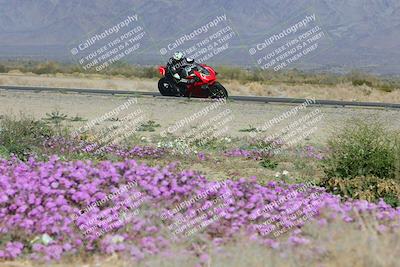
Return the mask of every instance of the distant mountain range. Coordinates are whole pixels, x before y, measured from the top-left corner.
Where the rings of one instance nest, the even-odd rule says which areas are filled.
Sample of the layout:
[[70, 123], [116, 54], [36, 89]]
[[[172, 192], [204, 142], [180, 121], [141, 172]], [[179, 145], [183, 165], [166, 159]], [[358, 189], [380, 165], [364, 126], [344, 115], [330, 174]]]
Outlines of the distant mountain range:
[[[179, 46], [177, 50], [186, 50], [227, 27], [235, 34], [227, 41], [230, 45], [206, 61], [212, 64], [228, 64], [248, 66], [260, 66], [257, 62], [261, 56], [265, 55], [303, 33], [317, 26], [324, 32], [317, 49], [295, 61], [287, 67], [315, 70], [324, 70], [341, 72], [357, 68], [365, 71], [384, 74], [400, 74], [400, 0], [394, 0], [217, 0], [174, 0], [170, 1], [162, 0], [98, 0], [94, 1], [76, 0], [0, 0], [0, 59], [46, 59], [68, 61], [79, 60], [79, 56], [73, 56], [70, 51], [89, 38], [101, 33], [124, 20], [128, 15], [137, 14], [139, 18], [135, 25], [140, 25], [146, 33], [141, 41], [141, 48], [122, 59], [131, 63], [148, 65], [163, 63], [174, 49], [170, 49], [179, 38], [192, 33], [192, 37]], [[266, 48], [261, 49], [253, 56], [248, 49], [255, 48], [272, 36], [290, 28], [307, 16], [316, 15], [316, 20], [294, 34], [290, 34]], [[133, 24], [118, 33], [112, 33], [84, 52], [89, 53], [132, 28]], [[226, 15], [226, 20], [214, 27], [208, 25], [208, 33], [196, 31], [221, 15]], [[159, 52], [166, 47], [166, 54]]]

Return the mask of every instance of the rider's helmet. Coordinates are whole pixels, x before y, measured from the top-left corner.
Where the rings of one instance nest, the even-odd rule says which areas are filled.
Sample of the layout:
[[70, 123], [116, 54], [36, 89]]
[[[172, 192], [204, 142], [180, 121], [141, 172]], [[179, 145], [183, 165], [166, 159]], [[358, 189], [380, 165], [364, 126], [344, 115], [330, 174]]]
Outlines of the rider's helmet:
[[175, 60], [173, 61], [180, 62], [184, 57], [183, 53], [178, 51], [179, 52], [175, 52], [172, 58]]
[[182, 52], [175, 52], [172, 57], [172, 62], [175, 69], [179, 69], [183, 63], [184, 55]]

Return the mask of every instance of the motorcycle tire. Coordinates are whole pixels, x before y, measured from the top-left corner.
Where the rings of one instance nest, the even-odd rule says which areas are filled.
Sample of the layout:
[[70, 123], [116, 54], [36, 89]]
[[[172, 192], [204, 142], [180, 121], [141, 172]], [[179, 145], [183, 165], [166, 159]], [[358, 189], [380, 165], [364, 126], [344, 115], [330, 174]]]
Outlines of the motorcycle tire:
[[224, 98], [228, 98], [228, 93], [226, 89], [218, 82], [215, 83], [215, 84], [210, 87], [210, 97], [213, 99]]
[[173, 85], [172, 87], [168, 80], [164, 77], [159, 80], [158, 85], [159, 92], [160, 92], [162, 96], [176, 96], [178, 92], [177, 91]]

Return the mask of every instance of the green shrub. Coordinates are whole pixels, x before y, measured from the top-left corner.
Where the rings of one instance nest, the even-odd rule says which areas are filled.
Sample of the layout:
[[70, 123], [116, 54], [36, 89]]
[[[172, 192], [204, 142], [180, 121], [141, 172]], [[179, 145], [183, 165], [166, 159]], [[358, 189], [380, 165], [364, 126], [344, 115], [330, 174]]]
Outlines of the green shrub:
[[159, 126], [162, 126], [154, 121], [150, 120], [148, 121], [143, 123], [138, 127], [137, 131], [142, 131], [155, 132], [156, 128], [161, 127]]
[[351, 198], [356, 199], [363, 199], [367, 200], [371, 202], [375, 202], [382, 198], [386, 203], [391, 205], [394, 207], [400, 206], [400, 182], [393, 179], [386, 179], [378, 178], [374, 176], [361, 176], [351, 179], [336, 178], [328, 179], [324, 180], [321, 185], [325, 187], [328, 191], [342, 196]]
[[56, 62], [48, 61], [49, 62], [42, 63], [36, 66], [32, 71], [33, 73], [38, 74], [54, 74], [61, 71], [59, 66]]
[[278, 165], [278, 163], [269, 158], [264, 158], [260, 163], [260, 165], [264, 168], [268, 169], [275, 170]]
[[[350, 83], [356, 86], [366, 85], [386, 92], [390, 92], [400, 88], [400, 79], [396, 77], [386, 77], [354, 71], [344, 75], [341, 75], [328, 72], [312, 72], [299, 70], [295, 68], [282, 71], [264, 70], [260, 68], [245, 68], [237, 66], [213, 66], [219, 74], [219, 78], [223, 80], [235, 80], [241, 83], [255, 82], [259, 82], [263, 84], [279, 84], [283, 83], [293, 85], [307, 84], [318, 85], [326, 85], [331, 86], [346, 83]], [[24, 73], [31, 72], [38, 74], [54, 74], [58, 73], [71, 74], [92, 74], [131, 78], [147, 78], [154, 79], [160, 77], [156, 66], [146, 66], [134, 65], [124, 61], [119, 61], [99, 72], [92, 68], [84, 70], [80, 65], [76, 64], [48, 61], [25, 61], [19, 60], [13, 61], [9, 60], [0, 62], [0, 72], [7, 72], [10, 70], [18, 70]]]
[[7, 71], [6, 67], [4, 65], [0, 64], [0, 73], [6, 73]]
[[391, 132], [383, 127], [380, 123], [374, 122], [369, 123], [358, 120], [354, 120], [347, 124], [335, 137], [331, 138], [328, 142], [329, 153], [323, 163], [323, 168], [327, 177], [352, 178], [359, 176], [375, 176], [379, 178], [394, 178], [399, 170], [397, 169], [398, 153], [398, 134]]
[[398, 87], [400, 86], [393, 83], [380, 83], [377, 87], [378, 89], [383, 91], [386, 92], [391, 92], [398, 88], [400, 88]]
[[6, 148], [4, 146], [0, 145], [0, 158], [4, 158], [7, 159], [9, 158], [9, 154], [10, 154]]
[[323, 186], [330, 192], [344, 196], [353, 198], [366, 199], [370, 201], [374, 201], [382, 198], [389, 204], [395, 206], [399, 206], [400, 188], [400, 141], [399, 134], [388, 130], [379, 123], [375, 122], [368, 123], [357, 120], [358, 121], [352, 121], [328, 142], [329, 151], [326, 157], [323, 161], [323, 168], [325, 175], [321, 182], [321, 186]]
[[7, 117], [0, 121], [0, 145], [2, 148], [3, 155], [5, 152], [16, 155], [19, 159], [26, 160], [32, 152], [34, 152], [37, 147], [42, 145], [45, 138], [49, 137], [53, 134], [52, 129], [43, 122], [27, 118], [23, 118], [19, 120], [14, 119], [9, 117]]
[[239, 132], [257, 132], [257, 128], [256, 128], [253, 126], [249, 125], [248, 128], [245, 128], [239, 129]]
[[371, 81], [363, 80], [353, 80], [352, 82], [353, 86], [360, 86], [365, 85], [369, 87], [372, 87], [373, 85]]

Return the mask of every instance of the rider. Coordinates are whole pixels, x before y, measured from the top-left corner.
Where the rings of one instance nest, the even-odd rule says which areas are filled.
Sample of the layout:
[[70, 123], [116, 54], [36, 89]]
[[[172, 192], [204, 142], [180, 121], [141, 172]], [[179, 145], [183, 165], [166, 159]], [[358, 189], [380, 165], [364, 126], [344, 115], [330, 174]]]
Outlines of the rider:
[[[194, 60], [189, 58], [184, 57], [183, 53], [181, 52], [175, 52], [174, 54], [169, 60], [167, 64], [167, 69], [168, 71], [175, 80], [177, 84], [180, 82], [183, 77], [182, 71], [186, 66], [194, 64]], [[186, 90], [186, 86], [179, 86], [179, 90], [183, 95]]]

